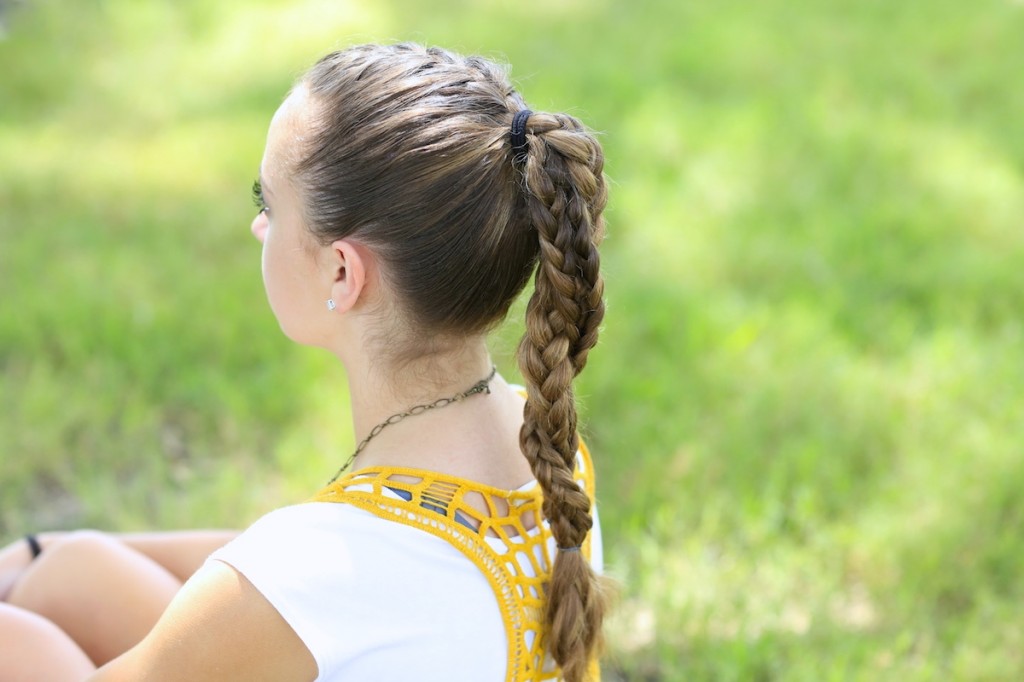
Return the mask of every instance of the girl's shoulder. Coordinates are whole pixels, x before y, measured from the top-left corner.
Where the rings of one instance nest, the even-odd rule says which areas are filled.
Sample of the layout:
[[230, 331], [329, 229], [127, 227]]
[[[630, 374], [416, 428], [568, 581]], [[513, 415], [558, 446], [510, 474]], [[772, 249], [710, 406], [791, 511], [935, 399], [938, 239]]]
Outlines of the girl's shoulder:
[[[427, 663], [425, 670], [438, 671], [429, 680], [452, 679], [453, 671], [445, 667], [444, 656], [459, 659], [450, 642], [474, 642], [473, 664], [488, 671], [492, 657], [500, 661], [505, 653], [502, 619], [487, 579], [450, 544], [416, 529], [394, 523], [351, 505], [310, 502], [272, 510], [209, 559], [225, 563], [241, 573], [290, 625], [316, 660], [322, 679], [369, 679], [368, 670], [383, 670], [388, 661], [418, 659]], [[433, 630], [429, 619], [441, 611], [449, 615], [443, 629]], [[480, 679], [500, 679], [489, 673]]]

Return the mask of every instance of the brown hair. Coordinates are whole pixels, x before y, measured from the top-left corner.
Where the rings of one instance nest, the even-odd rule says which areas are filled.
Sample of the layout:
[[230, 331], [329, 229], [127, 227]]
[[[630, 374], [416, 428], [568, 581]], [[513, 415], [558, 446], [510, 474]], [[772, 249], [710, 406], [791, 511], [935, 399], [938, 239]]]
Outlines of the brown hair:
[[[325, 56], [301, 80], [313, 99], [312, 130], [294, 172], [309, 228], [322, 243], [352, 236], [373, 248], [404, 312], [401, 317], [414, 331], [399, 354], [416, 354], [413, 342], [483, 332], [501, 321], [536, 267], [535, 291], [528, 304], [526, 332], [519, 349], [519, 363], [528, 391], [520, 444], [544, 493], [544, 512], [559, 547], [580, 547], [592, 525], [589, 498], [573, 478], [579, 439], [572, 381], [585, 365], [588, 351], [595, 345], [604, 308], [597, 246], [604, 232], [601, 214], [606, 202], [602, 148], [575, 118], [561, 114], [533, 113], [526, 122], [528, 152], [514, 161], [509, 136], [513, 114], [527, 108], [502, 69], [486, 60], [411, 44], [359, 46]], [[599, 639], [605, 601], [597, 578], [580, 551], [559, 551], [546, 597], [545, 644], [568, 682], [583, 680]]]

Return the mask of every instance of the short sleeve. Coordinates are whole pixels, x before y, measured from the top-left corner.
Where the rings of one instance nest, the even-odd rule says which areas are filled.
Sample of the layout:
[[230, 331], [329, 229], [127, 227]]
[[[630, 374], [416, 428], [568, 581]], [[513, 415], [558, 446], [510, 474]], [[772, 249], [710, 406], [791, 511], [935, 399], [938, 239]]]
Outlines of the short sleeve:
[[226, 563], [245, 576], [285, 619], [310, 651], [319, 668], [319, 680], [365, 679], [407, 681], [412, 669], [397, 661], [414, 661], [417, 681], [439, 682], [464, 676], [467, 670], [475, 671], [473, 679], [503, 681], [507, 656], [505, 635], [498, 604], [488, 581], [473, 564], [446, 542], [419, 530], [389, 521], [345, 504], [315, 502], [283, 508], [266, 515], [209, 559]]

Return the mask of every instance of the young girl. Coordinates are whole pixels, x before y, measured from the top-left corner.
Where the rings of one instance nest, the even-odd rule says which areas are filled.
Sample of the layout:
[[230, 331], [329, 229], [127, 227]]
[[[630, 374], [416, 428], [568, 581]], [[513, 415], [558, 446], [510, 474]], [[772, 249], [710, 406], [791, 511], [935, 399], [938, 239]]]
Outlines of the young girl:
[[[598, 252], [606, 194], [601, 147], [576, 119], [566, 115], [530, 112], [501, 69], [482, 59], [404, 44], [360, 46], [326, 56], [295, 86], [271, 122], [255, 194], [259, 208], [251, 230], [263, 244], [262, 269], [268, 300], [286, 336], [333, 352], [345, 366], [359, 446], [324, 477], [332, 481], [309, 502], [274, 511], [214, 553], [181, 588], [147, 635], [89, 677], [96, 680], [565, 680], [572, 682], [597, 677], [596, 654], [604, 608], [591, 462], [579, 439], [572, 383], [595, 344], [604, 310]], [[526, 390], [511, 386], [495, 371], [485, 344], [486, 333], [500, 322], [534, 271], [536, 275], [518, 358]], [[0, 610], [0, 622], [25, 616]]]

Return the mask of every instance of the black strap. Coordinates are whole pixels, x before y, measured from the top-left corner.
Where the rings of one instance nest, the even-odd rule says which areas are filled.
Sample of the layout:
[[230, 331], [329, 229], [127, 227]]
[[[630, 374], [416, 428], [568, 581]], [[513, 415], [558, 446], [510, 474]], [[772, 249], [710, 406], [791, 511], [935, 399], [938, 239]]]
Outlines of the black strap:
[[31, 534], [27, 534], [25, 539], [31, 551], [33, 560], [39, 556], [42, 551], [42, 547], [35, 535]]

